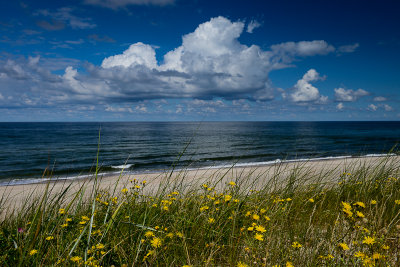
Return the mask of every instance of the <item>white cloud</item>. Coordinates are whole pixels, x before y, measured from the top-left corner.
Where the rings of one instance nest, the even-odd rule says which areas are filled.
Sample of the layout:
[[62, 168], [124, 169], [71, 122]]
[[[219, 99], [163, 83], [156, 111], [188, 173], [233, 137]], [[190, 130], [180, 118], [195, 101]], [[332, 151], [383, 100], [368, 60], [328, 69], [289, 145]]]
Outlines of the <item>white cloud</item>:
[[115, 107], [109, 106], [107, 107], [106, 107], [105, 111], [110, 112], [117, 112], [124, 113], [128, 112], [129, 113], [133, 113], [133, 110], [131, 108], [127, 107]]
[[92, 5], [95, 5], [113, 9], [116, 9], [130, 5], [157, 5], [162, 6], [172, 4], [176, 1], [174, 0], [85, 0], [84, 3]]
[[342, 102], [341, 102], [337, 104], [336, 108], [339, 110], [343, 110], [344, 106]]
[[370, 93], [362, 89], [359, 89], [355, 91], [350, 89], [348, 90], [343, 89], [345, 88], [335, 88], [334, 91], [335, 91], [335, 95], [336, 101], [351, 102], [353, 102], [359, 99], [360, 97], [365, 96], [370, 94]]
[[289, 95], [289, 99], [294, 102], [302, 102], [321, 101], [319, 102], [324, 103], [328, 100], [326, 96], [321, 96], [318, 89], [316, 87], [312, 86], [310, 82], [319, 80], [323, 79], [316, 70], [312, 69], [310, 69], [307, 73], [303, 75], [302, 79], [298, 80], [294, 87], [292, 91]]
[[372, 104], [371, 103], [368, 107], [368, 110], [372, 111], [376, 111], [378, 108], [376, 105]]
[[0, 92], [0, 100], [3, 100], [4, 98], [4, 97]]
[[246, 31], [248, 33], [253, 33], [254, 29], [255, 29], [261, 26], [261, 22], [260, 24], [259, 22], [255, 20], [252, 20], [248, 23]]
[[356, 44], [348, 45], [339, 46], [337, 50], [339, 54], [340, 53], [351, 53], [355, 51], [359, 46], [359, 43], [354, 43]]
[[390, 105], [386, 104], [383, 105], [385, 106], [383, 106], [386, 112], [387, 111], [390, 112], [388, 111], [393, 111], [393, 109]]
[[[242, 44], [238, 40], [245, 28], [244, 22], [233, 22], [223, 17], [217, 17], [199, 25], [193, 32], [183, 36], [181, 45], [165, 54], [163, 61], [157, 62], [154, 46], [137, 42], [121, 53], [105, 58], [100, 67], [87, 63], [85, 72], [78, 72], [79, 63], [65, 59], [42, 59], [38, 57], [14, 60], [0, 60], [0, 73], [3, 87], [8, 89], [2, 93], [17, 98], [23, 92], [27, 92], [28, 97], [34, 103], [46, 105], [70, 102], [99, 103], [103, 104], [124, 103], [149, 99], [184, 98], [191, 98], [204, 101], [217, 98], [232, 100], [241, 99], [261, 101], [274, 99], [275, 89], [269, 78], [269, 73], [290, 64], [298, 57], [327, 54], [335, 48], [323, 41], [304, 41], [297, 43], [292, 42], [272, 46], [270, 50], [263, 50], [259, 46]], [[291, 96], [294, 102], [305, 102], [324, 103], [328, 97], [320, 96], [318, 89], [309, 83], [321, 78], [314, 70], [310, 70], [295, 86]], [[222, 107], [220, 103], [215, 101], [204, 106], [216, 109]], [[65, 69], [63, 75], [54, 74], [61, 68]]]
[[141, 105], [137, 105], [135, 108], [135, 110], [140, 112], [142, 113], [146, 113], [148, 112], [147, 107], [143, 104], [139, 104]]
[[154, 49], [149, 45], [144, 44], [140, 42], [133, 44], [126, 50], [121, 54], [109, 57], [104, 59], [101, 65], [104, 68], [109, 68], [117, 66], [121, 66], [127, 68], [132, 66], [141, 65], [146, 67], [152, 69], [157, 67], [157, 63], [155, 55], [156, 55]]
[[387, 98], [386, 98], [382, 96], [376, 96], [378, 97], [374, 97], [373, 101], [380, 102], [387, 101]]
[[335, 48], [331, 45], [329, 45], [326, 41], [322, 40], [316, 40], [312, 41], [288, 42], [270, 46], [275, 57], [284, 62], [291, 62], [296, 57], [302, 57], [320, 55], [325, 55], [335, 51]]

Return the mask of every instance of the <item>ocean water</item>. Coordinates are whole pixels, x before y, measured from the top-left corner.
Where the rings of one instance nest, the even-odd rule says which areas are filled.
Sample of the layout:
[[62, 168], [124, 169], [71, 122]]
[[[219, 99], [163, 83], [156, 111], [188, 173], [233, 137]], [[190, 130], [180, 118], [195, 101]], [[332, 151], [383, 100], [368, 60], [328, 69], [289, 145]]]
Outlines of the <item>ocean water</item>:
[[400, 142], [400, 122], [112, 122], [66, 123], [0, 123], [0, 185], [39, 182], [46, 168], [53, 173], [53, 177], [73, 179], [92, 173], [96, 165], [98, 146], [100, 173], [117, 173], [124, 167], [126, 172], [139, 173], [152, 172], [169, 169], [173, 164], [178, 168], [215, 167], [235, 164], [243, 166], [275, 162], [281, 160], [306, 160], [318, 158], [345, 157], [386, 154]]

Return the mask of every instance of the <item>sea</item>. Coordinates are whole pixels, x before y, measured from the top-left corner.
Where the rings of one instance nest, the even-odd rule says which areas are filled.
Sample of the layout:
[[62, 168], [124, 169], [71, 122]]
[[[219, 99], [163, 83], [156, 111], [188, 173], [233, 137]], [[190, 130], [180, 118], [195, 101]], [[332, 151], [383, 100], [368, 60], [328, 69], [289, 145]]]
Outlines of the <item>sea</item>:
[[357, 122], [350, 122], [38, 122], [0, 123], [0, 185], [26, 184], [46, 181], [48, 179], [78, 179], [94, 174], [97, 165], [100, 174], [137, 173], [149, 173], [175, 169], [216, 168], [228, 166], [254, 166], [289, 161], [302, 161], [365, 156], [372, 157], [389, 154], [397, 154], [400, 140], [400, 121], [367, 121]]

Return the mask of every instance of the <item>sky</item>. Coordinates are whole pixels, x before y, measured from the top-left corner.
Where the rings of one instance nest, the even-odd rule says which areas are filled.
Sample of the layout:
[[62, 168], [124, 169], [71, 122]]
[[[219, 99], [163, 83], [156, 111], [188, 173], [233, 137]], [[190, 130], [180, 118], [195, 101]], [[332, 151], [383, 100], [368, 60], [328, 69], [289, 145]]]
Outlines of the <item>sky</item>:
[[0, 1], [0, 121], [225, 121], [331, 121], [400, 120], [400, 15], [400, 2], [396, 0], [368, 1], [341, 0], [313, 1], [283, 1], [251, 0], [247, 1], [169, 0], [83, 0], [33, 1]]

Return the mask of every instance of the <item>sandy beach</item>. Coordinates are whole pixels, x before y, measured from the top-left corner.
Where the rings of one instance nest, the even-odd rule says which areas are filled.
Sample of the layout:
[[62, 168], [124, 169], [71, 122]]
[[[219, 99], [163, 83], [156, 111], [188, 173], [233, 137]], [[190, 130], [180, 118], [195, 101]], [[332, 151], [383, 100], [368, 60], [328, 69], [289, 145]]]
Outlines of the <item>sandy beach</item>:
[[[318, 160], [283, 163], [246, 167], [240, 167], [232, 166], [229, 168], [208, 168], [189, 170], [143, 174], [125, 174], [110, 176], [99, 176], [97, 183], [100, 190], [110, 191], [110, 193], [119, 194], [123, 188], [129, 188], [133, 186], [135, 180], [139, 183], [146, 182], [144, 193], [149, 194], [154, 194], [161, 188], [166, 188], [172, 190], [178, 187], [182, 191], [195, 188], [200, 188], [204, 182], [211, 185], [222, 186], [232, 180], [240, 183], [250, 189], [255, 189], [260, 188], [271, 182], [271, 178], [278, 177], [283, 180], [295, 171], [299, 174], [302, 173], [313, 177], [313, 183], [316, 180], [323, 183], [335, 182], [339, 179], [340, 175], [361, 166], [367, 166], [370, 168], [374, 168], [383, 164], [391, 164], [391, 166], [400, 166], [400, 156], [391, 156], [387, 157], [373, 157], [351, 158]], [[2, 217], [14, 210], [21, 208], [23, 203], [42, 196], [48, 187], [50, 198], [58, 195], [68, 188], [66, 195], [66, 199], [70, 198], [76, 194], [81, 188], [85, 188], [84, 195], [88, 196], [92, 191], [96, 182], [95, 177], [90, 178], [70, 180], [56, 180], [44, 183], [4, 186], [0, 187], [0, 193], [2, 197], [1, 208], [1, 215]]]

